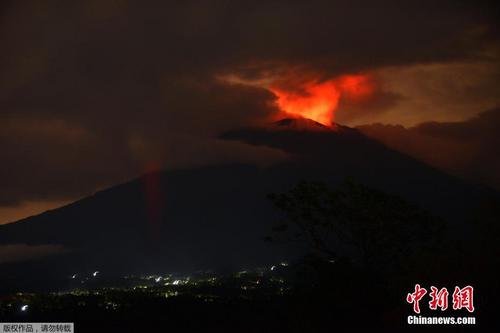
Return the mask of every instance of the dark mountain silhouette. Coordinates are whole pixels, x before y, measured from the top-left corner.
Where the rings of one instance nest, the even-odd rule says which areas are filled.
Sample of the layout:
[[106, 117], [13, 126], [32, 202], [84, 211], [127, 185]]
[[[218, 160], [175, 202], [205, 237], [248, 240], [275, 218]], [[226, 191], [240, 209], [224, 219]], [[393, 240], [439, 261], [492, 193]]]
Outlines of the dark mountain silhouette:
[[225, 133], [221, 137], [228, 140], [237, 140], [254, 145], [263, 145], [287, 151], [291, 156], [289, 161], [264, 169], [249, 165], [234, 164], [150, 173], [132, 181], [97, 193], [67, 206], [0, 227], [0, 245], [13, 244], [27, 244], [33, 246], [44, 244], [62, 244], [67, 251], [29, 264], [13, 263], [0, 265], [3, 274], [13, 279], [20, 274], [31, 274], [35, 272], [56, 276], [94, 269], [112, 273], [133, 272], [191, 271], [201, 269], [239, 269], [250, 266], [271, 264], [297, 253], [297, 249], [266, 242], [265, 237], [278, 217], [266, 195], [272, 192], [286, 191], [300, 180], [320, 180], [334, 186], [348, 177], [390, 193], [398, 194], [447, 219], [457, 235], [466, 235], [468, 217], [483, 197], [497, 193], [470, 185], [410, 158], [364, 136], [356, 130], [339, 125], [328, 127], [306, 119], [285, 119], [265, 128], [248, 128]]
[[321, 132], [329, 131], [333, 131], [338, 125], [335, 124], [331, 126], [326, 126], [313, 120], [305, 118], [287, 118], [280, 120], [273, 123], [267, 129], [274, 130], [278, 130], [291, 131], [289, 130], [298, 131], [323, 131]]
[[[227, 132], [222, 135], [224, 139], [241, 141], [249, 144], [266, 146], [283, 150], [291, 154], [295, 163], [300, 166], [301, 172], [305, 178], [324, 180], [336, 183], [347, 177], [390, 193], [398, 194], [450, 220], [459, 222], [467, 220], [467, 213], [486, 197], [498, 197], [498, 193], [488, 188], [465, 182], [427, 165], [413, 158], [391, 149], [380, 143], [365, 136], [358, 130], [337, 124], [330, 127], [325, 126], [308, 119], [284, 119], [267, 128], [250, 128]], [[297, 131], [296, 128], [313, 128], [322, 130]]]

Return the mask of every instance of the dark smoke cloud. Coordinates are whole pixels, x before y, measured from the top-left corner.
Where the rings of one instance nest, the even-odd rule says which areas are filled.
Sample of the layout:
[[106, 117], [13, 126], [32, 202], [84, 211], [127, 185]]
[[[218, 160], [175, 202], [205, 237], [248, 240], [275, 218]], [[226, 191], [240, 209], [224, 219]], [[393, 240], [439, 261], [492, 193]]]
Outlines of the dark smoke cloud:
[[[14, 204], [22, 201], [79, 197], [99, 188], [139, 175], [150, 161], [158, 161], [169, 167], [233, 160], [269, 162], [283, 157], [283, 153], [215, 140], [218, 132], [261, 120], [276, 112], [271, 94], [263, 88], [240, 85], [229, 85], [216, 79], [219, 75], [234, 74], [247, 78], [260, 78], [294, 68], [319, 73], [325, 78], [347, 73], [377, 70], [386, 66], [404, 66], [414, 64], [457, 61], [495, 61], [498, 36], [494, 23], [496, 12], [486, 3], [443, 1], [384, 1], [380, 2], [338, 1], [148, 1], [110, 0], [66, 1], [66, 0], [2, 1], [0, 8], [0, 149], [2, 153], [0, 168], [0, 205]], [[381, 110], [395, 103], [400, 96], [382, 91], [366, 108], [372, 110]]]
[[402, 126], [375, 124], [358, 127], [363, 133], [382, 142], [392, 148], [410, 155], [427, 163], [457, 176], [495, 187], [496, 189], [500, 189], [500, 147], [500, 137], [497, 132], [500, 124], [500, 108], [482, 113], [478, 116], [463, 122], [432, 122], [424, 123], [414, 127], [406, 128]]

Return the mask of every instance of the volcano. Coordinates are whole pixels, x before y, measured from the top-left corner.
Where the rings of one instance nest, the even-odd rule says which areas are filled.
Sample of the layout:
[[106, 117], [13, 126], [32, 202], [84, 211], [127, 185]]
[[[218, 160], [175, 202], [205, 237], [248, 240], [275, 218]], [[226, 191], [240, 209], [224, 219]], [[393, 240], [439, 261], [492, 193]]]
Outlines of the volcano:
[[[295, 254], [296, 249], [266, 242], [265, 237], [278, 217], [267, 197], [269, 193], [288, 190], [300, 180], [321, 181], [334, 186], [348, 177], [367, 185], [401, 196], [446, 219], [454, 228], [465, 233], [467, 229], [465, 222], [481, 198], [489, 194], [488, 190], [476, 187], [441, 172], [366, 137], [356, 130], [337, 124], [329, 127], [307, 119], [295, 119], [289, 118], [273, 123], [266, 127], [245, 128], [224, 133], [221, 138], [227, 140], [235, 140], [251, 145], [272, 147], [286, 152], [290, 157], [287, 161], [265, 168], [242, 164], [231, 164], [156, 172], [96, 193], [72, 204], [6, 225], [0, 226], [0, 246], [11, 244], [25, 244], [32, 247], [50, 244], [62, 247], [66, 251], [29, 262], [0, 264], [0, 270], [19, 283], [19, 276], [29, 276], [35, 272], [56, 276], [68, 275], [85, 270], [96, 270], [118, 274], [136, 272], [192, 271], [202, 269], [240, 269], [245, 267], [271, 264]], [[157, 188], [154, 209], [146, 185], [152, 183]]]
[[338, 125], [334, 124], [331, 126], [327, 126], [315, 121], [311, 119], [299, 117], [300, 118], [285, 118], [281, 120], [275, 122], [270, 125], [267, 129], [274, 130], [297, 131], [329, 131], [333, 130]]

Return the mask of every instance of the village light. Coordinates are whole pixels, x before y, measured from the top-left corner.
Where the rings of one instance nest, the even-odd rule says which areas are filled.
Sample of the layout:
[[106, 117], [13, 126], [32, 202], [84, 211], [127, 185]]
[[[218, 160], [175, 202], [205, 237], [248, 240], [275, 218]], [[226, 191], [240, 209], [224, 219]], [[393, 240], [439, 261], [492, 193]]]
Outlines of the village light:
[[96, 271], [92, 274], [94, 278], [95, 277], [99, 274], [99, 271]]
[[21, 306], [21, 311], [26, 312], [29, 306], [28, 305], [25, 305]]

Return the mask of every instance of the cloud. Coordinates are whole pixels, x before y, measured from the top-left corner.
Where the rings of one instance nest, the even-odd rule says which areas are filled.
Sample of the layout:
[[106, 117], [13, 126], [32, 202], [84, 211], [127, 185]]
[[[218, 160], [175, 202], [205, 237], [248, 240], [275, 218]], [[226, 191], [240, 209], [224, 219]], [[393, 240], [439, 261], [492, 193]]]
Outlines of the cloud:
[[54, 200], [50, 201], [44, 200], [46, 201], [41, 200], [29, 201], [23, 200], [22, 202], [12, 203], [9, 205], [5, 203], [2, 205], [0, 205], [0, 225], [20, 220], [20, 219], [36, 215], [49, 210], [64, 206], [72, 202], [67, 200], [60, 201]]
[[61, 245], [51, 244], [38, 245], [16, 244], [6, 245], [0, 246], [0, 264], [4, 263], [13, 262], [21, 262], [48, 256], [53, 255], [60, 254], [70, 251]]
[[27, 200], [65, 200], [90, 194], [98, 189], [128, 180], [141, 174], [152, 161], [168, 168], [173, 168], [219, 162], [247, 162], [265, 165], [287, 157], [285, 153], [275, 150], [255, 147], [217, 139], [217, 133], [225, 128], [250, 123], [273, 112], [270, 103], [270, 95], [266, 90], [237, 86], [219, 85], [209, 82], [206, 86], [195, 82], [178, 82], [172, 87], [166, 85], [161, 108], [136, 114], [129, 108], [102, 110], [94, 115], [85, 112], [83, 107], [79, 113], [62, 118], [55, 115], [28, 114], [5, 117], [0, 126], [0, 149], [2, 153], [2, 162], [0, 166], [0, 205], [15, 205]]
[[[151, 1], [146, 4], [129, 0], [49, 1], [2, 1], [0, 13], [0, 147], [2, 154], [0, 169], [0, 205], [14, 205], [25, 201], [68, 200], [139, 175], [150, 161], [158, 161], [168, 167], [228, 161], [250, 161], [256, 163], [267, 163], [283, 157], [283, 153], [217, 140], [217, 133], [262, 121], [276, 112], [273, 95], [262, 87], [225, 83], [215, 78], [232, 73], [247, 79], [260, 79], [294, 69], [298, 71], [319, 73], [325, 79], [359, 72], [378, 73], [383, 80], [401, 81], [401, 76], [391, 76], [390, 68], [406, 68], [423, 64], [458, 62], [495, 62], [497, 58], [498, 35], [494, 28], [495, 18], [487, 3], [459, 3], [452, 1], [369, 2], [349, 1], [254, 1], [250, 2], [222, 1]], [[412, 87], [402, 91], [395, 85], [382, 86], [374, 99], [361, 106], [340, 101], [345, 121], [352, 124], [389, 115], [395, 119], [404, 118], [394, 110], [403, 101], [413, 100], [407, 93]], [[470, 91], [480, 101], [481, 91]]]
[[366, 125], [358, 127], [364, 134], [380, 141], [389, 147], [410, 155], [431, 165], [463, 178], [491, 186], [500, 189], [500, 176], [498, 172], [500, 168], [500, 137], [498, 133], [498, 124], [500, 124], [500, 109], [495, 109], [482, 113], [478, 116], [462, 122], [429, 122], [408, 128], [398, 125], [384, 125], [380, 124]]
[[401, 124], [407, 126], [412, 126], [429, 120], [444, 121], [463, 121], [485, 110], [492, 109], [500, 106], [500, 97], [496, 92], [496, 86], [500, 79], [500, 62], [483, 60], [472, 62], [463, 61], [457, 62], [421, 64], [402, 66], [391, 66], [378, 69], [370, 72], [378, 92], [372, 98], [364, 103], [351, 103], [347, 100], [342, 101], [337, 113], [339, 122], [344, 124], [355, 125], [377, 122], [389, 124]]

